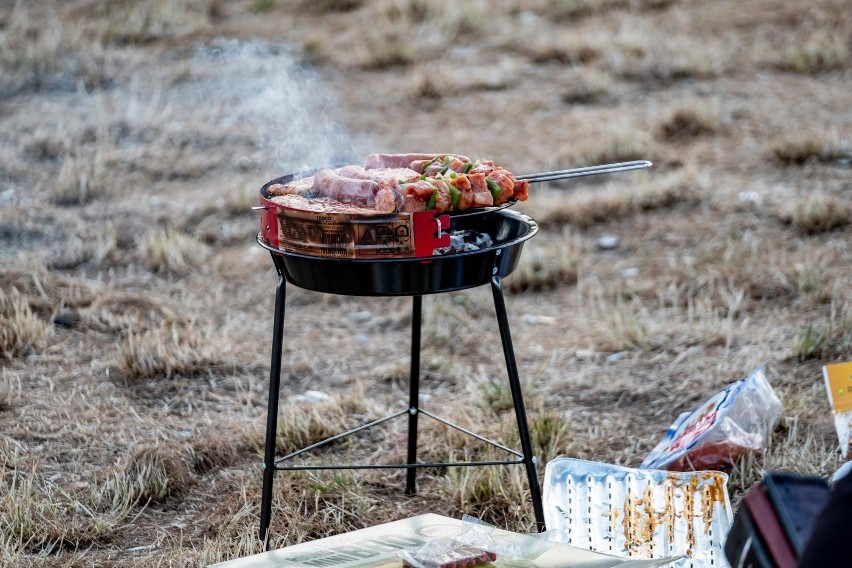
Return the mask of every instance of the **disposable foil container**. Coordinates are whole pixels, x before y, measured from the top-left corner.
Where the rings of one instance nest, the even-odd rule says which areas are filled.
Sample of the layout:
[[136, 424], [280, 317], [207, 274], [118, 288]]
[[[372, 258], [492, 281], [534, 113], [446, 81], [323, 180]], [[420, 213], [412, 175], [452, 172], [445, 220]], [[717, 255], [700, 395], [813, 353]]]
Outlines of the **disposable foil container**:
[[263, 242], [272, 247], [290, 253], [328, 258], [373, 259], [431, 257], [435, 249], [450, 246], [450, 219], [448, 215], [436, 215], [435, 211], [400, 212], [380, 214], [359, 207], [355, 213], [349, 213], [345, 206], [341, 213], [323, 208], [310, 209], [311, 200], [292, 196], [304, 209], [277, 202], [268, 193], [268, 186], [292, 179], [292, 175], [274, 179], [263, 186], [260, 193], [260, 236]]
[[718, 471], [677, 472], [629, 468], [577, 459], [557, 458], [546, 465], [543, 494], [545, 519], [548, 530], [558, 530], [565, 544], [628, 558], [645, 558], [682, 557], [671, 564], [679, 568], [728, 567], [723, 551], [724, 539], [732, 523], [732, 514], [726, 486], [727, 475]]

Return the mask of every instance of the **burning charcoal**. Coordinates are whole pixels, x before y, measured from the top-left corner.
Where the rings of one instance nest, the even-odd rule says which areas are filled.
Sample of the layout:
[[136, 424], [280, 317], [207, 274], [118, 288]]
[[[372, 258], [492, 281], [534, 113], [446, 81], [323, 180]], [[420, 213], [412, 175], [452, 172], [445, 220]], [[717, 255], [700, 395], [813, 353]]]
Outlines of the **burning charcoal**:
[[453, 250], [460, 250], [463, 246], [465, 242], [464, 235], [454, 234], [450, 234], [450, 248]]
[[477, 233], [475, 244], [481, 248], [488, 248], [493, 246], [493, 241], [491, 237], [486, 233]]
[[450, 246], [434, 249], [433, 255], [443, 255], [464, 252], [472, 252], [482, 250], [493, 246], [493, 239], [487, 234], [471, 230], [458, 230], [450, 232]]

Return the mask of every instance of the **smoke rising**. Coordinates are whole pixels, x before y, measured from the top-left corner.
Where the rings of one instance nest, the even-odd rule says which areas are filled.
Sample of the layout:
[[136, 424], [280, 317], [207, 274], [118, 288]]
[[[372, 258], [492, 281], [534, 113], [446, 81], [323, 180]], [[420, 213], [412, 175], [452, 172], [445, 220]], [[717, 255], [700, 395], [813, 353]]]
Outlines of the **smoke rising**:
[[349, 134], [335, 119], [335, 99], [317, 74], [299, 64], [297, 56], [286, 47], [258, 42], [241, 42], [234, 40], [217, 40], [199, 49], [194, 56], [193, 67], [207, 68], [210, 74], [206, 81], [209, 91], [208, 104], [214, 103], [222, 106], [218, 115], [226, 127], [244, 131], [247, 124], [256, 135], [258, 151], [251, 159], [261, 169], [281, 174], [297, 172], [331, 164], [355, 161], [355, 150]]

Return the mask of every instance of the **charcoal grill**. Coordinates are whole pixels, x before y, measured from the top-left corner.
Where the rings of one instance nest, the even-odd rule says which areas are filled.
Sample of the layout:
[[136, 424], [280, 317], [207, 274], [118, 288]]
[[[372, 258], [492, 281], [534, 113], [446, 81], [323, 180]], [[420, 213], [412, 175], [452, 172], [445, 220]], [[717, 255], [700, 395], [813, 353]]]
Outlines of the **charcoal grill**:
[[[270, 252], [278, 275], [275, 302], [260, 523], [260, 538], [266, 542], [271, 518], [273, 479], [276, 471], [303, 470], [403, 468], [407, 470], [405, 492], [410, 495], [416, 491], [415, 469], [426, 467], [501, 465], [523, 465], [526, 469], [535, 518], [540, 531], [545, 529], [541, 493], [525, 410], [501, 283], [517, 266], [524, 243], [538, 232], [538, 224], [529, 216], [505, 209], [452, 218], [452, 230], [473, 230], [491, 235], [494, 245], [480, 250], [443, 255], [384, 258], [333, 258], [302, 254], [281, 248], [279, 224], [287, 221], [264, 194], [268, 183], [261, 191], [261, 229], [257, 237], [258, 244]], [[360, 296], [412, 296], [411, 362], [408, 404], [403, 410], [332, 437], [276, 459], [276, 443], [286, 290], [287, 283], [306, 289], [324, 293]], [[487, 284], [491, 287], [496, 315], [522, 450], [512, 449], [467, 430], [419, 407], [419, 377], [422, 311], [422, 296], [456, 291]], [[407, 415], [408, 419], [407, 462], [398, 464], [347, 464], [291, 465], [291, 460], [304, 453], [349, 435]], [[507, 452], [513, 459], [495, 461], [424, 463], [417, 461], [417, 436], [418, 418], [421, 414]], [[434, 212], [425, 212], [415, 220], [419, 235], [432, 247], [446, 246], [446, 221], [435, 218]]]

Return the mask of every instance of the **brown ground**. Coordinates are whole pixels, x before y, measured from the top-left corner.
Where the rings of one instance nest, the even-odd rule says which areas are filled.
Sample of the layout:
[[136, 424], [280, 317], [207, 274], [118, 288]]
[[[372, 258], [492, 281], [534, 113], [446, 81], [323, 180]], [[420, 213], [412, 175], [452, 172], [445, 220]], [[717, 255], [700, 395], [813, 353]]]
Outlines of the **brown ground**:
[[[828, 474], [840, 464], [819, 367], [852, 355], [851, 250], [852, 19], [846, 2], [642, 0], [425, 1], [412, 0], [76, 1], [0, 5], [0, 451], [4, 464], [0, 505], [1, 554], [23, 565], [196, 565], [259, 551], [256, 536], [275, 274], [269, 257], [254, 243], [257, 189], [267, 180], [297, 168], [378, 151], [448, 150], [494, 160], [519, 173], [639, 158], [654, 160], [653, 170], [534, 188], [529, 201], [516, 207], [539, 220], [543, 229], [524, 249], [521, 267], [505, 281], [512, 332], [540, 464], [560, 454], [636, 467], [675, 417], [763, 362], [785, 409], [766, 456], [747, 459], [731, 475], [733, 499], [770, 467]], [[287, 292], [280, 442], [283, 451], [400, 408], [406, 401], [410, 300], [327, 296], [290, 287]], [[277, 476], [272, 545], [279, 546], [429, 511], [455, 516], [468, 512], [511, 529], [530, 530], [533, 520], [520, 467], [422, 472], [418, 496], [404, 497], [401, 472]], [[424, 299], [423, 407], [514, 445], [516, 436], [488, 288]], [[398, 461], [403, 455], [404, 424], [339, 447], [359, 460]], [[434, 426], [425, 430], [421, 451], [425, 459], [486, 452]], [[324, 391], [331, 400], [313, 405], [292, 400], [309, 389]], [[604, 233], [621, 237], [617, 250], [601, 252], [595, 243]]]

